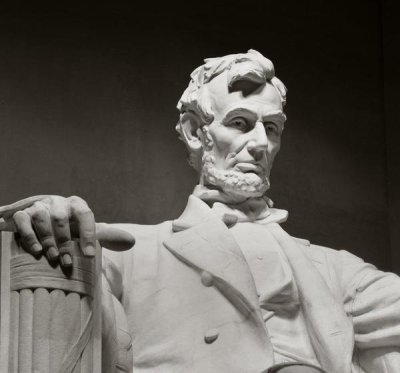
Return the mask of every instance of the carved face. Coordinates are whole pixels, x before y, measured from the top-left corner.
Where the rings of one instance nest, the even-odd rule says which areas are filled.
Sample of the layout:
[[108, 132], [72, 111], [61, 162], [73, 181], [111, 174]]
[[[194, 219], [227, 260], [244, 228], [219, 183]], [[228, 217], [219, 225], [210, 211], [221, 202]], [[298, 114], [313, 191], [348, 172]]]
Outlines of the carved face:
[[234, 91], [229, 92], [226, 82], [226, 75], [222, 74], [209, 83], [208, 91], [215, 120], [208, 127], [208, 133], [212, 143], [204, 150], [202, 175], [204, 183], [215, 185], [227, 193], [235, 196], [248, 197], [262, 196], [269, 187], [269, 176], [274, 158], [279, 150], [284, 121], [280, 96], [272, 84], [267, 83], [248, 93], [248, 87], [238, 85]]

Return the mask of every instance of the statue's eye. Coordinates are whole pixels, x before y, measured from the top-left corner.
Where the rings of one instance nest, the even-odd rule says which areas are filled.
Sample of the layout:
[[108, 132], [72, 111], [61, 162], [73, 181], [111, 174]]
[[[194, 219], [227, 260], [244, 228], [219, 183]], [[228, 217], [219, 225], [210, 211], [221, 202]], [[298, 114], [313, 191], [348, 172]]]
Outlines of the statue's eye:
[[232, 127], [233, 127], [241, 131], [246, 132], [248, 129], [248, 124], [246, 120], [244, 118], [240, 117], [236, 117], [229, 122], [229, 126]]
[[273, 122], [264, 122], [264, 127], [267, 134], [279, 134], [279, 129], [277, 125]]

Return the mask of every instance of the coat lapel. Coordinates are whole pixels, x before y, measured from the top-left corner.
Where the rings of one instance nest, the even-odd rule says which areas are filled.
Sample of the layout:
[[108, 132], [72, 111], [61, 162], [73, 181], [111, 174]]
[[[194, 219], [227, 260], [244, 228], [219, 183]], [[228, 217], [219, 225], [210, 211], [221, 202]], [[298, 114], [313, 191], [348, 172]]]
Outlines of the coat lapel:
[[240, 249], [229, 230], [221, 220], [205, 203], [195, 197], [191, 196], [187, 208], [180, 218], [173, 222], [173, 227], [176, 232], [164, 242], [164, 246], [176, 257], [199, 272], [200, 276], [208, 278], [208, 286], [213, 285], [244, 315], [251, 318], [265, 330], [265, 326], [262, 320], [254, 281], [247, 263]]

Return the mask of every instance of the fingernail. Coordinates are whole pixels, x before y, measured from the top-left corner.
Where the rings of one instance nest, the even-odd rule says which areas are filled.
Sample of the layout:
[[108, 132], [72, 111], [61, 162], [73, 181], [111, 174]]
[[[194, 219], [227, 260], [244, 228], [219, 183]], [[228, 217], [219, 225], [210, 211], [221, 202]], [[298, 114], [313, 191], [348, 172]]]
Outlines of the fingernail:
[[91, 244], [87, 244], [84, 250], [84, 254], [87, 256], [95, 256], [96, 250], [95, 252], [95, 247]]
[[67, 267], [72, 266], [72, 259], [70, 255], [68, 254], [64, 254], [61, 258], [61, 263], [62, 265]]
[[37, 254], [41, 252], [42, 250], [42, 249], [41, 245], [37, 244], [33, 244], [32, 246], [32, 250], [34, 254]]
[[50, 247], [47, 252], [47, 255], [50, 260], [54, 260], [58, 258], [59, 255], [57, 249], [54, 247]]

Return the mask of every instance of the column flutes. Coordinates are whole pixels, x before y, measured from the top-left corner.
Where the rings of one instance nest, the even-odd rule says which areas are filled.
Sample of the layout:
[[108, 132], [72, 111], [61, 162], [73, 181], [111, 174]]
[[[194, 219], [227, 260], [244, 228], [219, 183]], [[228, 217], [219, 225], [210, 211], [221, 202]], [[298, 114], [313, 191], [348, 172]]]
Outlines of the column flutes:
[[[8, 356], [8, 360], [0, 364], [0, 373], [95, 373], [94, 369], [100, 365], [100, 357], [99, 330], [93, 330], [94, 325], [99, 328], [100, 304], [98, 284], [101, 275], [99, 264], [100, 256], [93, 258], [84, 257], [76, 242], [74, 245], [72, 254], [73, 269], [65, 272], [60, 266], [51, 266], [45, 257], [35, 258], [21, 249], [10, 237], [11, 233], [2, 232], [0, 269], [1, 277], [1, 335], [0, 356]], [[4, 341], [8, 341], [7, 347]], [[97, 253], [101, 252], [99, 247]]]

